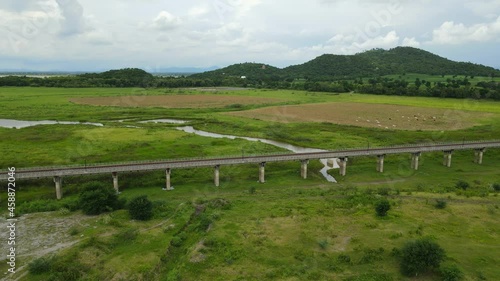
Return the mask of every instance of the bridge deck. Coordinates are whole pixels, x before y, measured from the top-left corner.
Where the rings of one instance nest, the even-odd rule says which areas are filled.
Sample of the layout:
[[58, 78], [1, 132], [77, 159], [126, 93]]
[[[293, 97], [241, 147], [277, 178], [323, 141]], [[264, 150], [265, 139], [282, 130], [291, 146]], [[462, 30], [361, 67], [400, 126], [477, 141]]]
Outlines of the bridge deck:
[[[49, 177], [108, 173], [158, 170], [201, 167], [214, 167], [220, 165], [232, 165], [239, 164], [304, 160], [325, 159], [346, 157], [367, 156], [371, 156], [406, 153], [416, 153], [476, 149], [495, 148], [500, 147], [500, 141], [487, 141], [483, 142], [474, 142], [431, 144], [399, 146], [376, 148], [351, 149], [343, 150], [308, 153], [264, 155], [258, 156], [236, 157], [201, 159], [173, 160], [123, 163], [119, 164], [102, 164], [86, 166], [46, 167], [19, 169], [16, 170], [16, 179], [28, 179]], [[7, 180], [8, 176], [6, 171], [0, 174], [0, 180]]]

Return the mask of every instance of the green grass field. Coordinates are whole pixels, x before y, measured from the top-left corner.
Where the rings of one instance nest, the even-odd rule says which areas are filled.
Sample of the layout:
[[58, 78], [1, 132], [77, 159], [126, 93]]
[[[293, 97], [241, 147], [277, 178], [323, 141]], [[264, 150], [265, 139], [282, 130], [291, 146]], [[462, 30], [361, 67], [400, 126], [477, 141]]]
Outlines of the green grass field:
[[[495, 280], [500, 274], [498, 267], [500, 252], [498, 245], [500, 201], [491, 184], [500, 183], [500, 149], [486, 151], [483, 165], [473, 164], [473, 151], [454, 152], [452, 168], [442, 167], [442, 153], [423, 154], [419, 171], [410, 170], [410, 155], [391, 155], [386, 158], [385, 173], [375, 173], [375, 158], [349, 158], [347, 177], [340, 178], [337, 170], [330, 171], [340, 183], [329, 183], [320, 175], [321, 163], [311, 160], [308, 180], [300, 179], [299, 162], [267, 163], [265, 184], [257, 184], [258, 166], [250, 165], [221, 167], [221, 188], [213, 187], [213, 169], [173, 170], [172, 181], [176, 189], [171, 192], [163, 192], [164, 172], [120, 174], [121, 198], [130, 199], [144, 193], [155, 202], [155, 218], [147, 222], [131, 221], [127, 211], [123, 210], [85, 219], [85, 226], [62, 228], [60, 236], [79, 243], [60, 251], [52, 262], [59, 272], [84, 280], [442, 280], [436, 271], [411, 279], [399, 274], [397, 250], [407, 241], [421, 237], [433, 237], [447, 252], [446, 263], [457, 264], [465, 274], [465, 280]], [[435, 131], [384, 130], [339, 125], [334, 122], [312, 123], [284, 123], [229, 116], [227, 112], [261, 108], [267, 105], [231, 106], [207, 109], [141, 107], [133, 102], [143, 95], [191, 95], [215, 94], [192, 90], [0, 88], [1, 119], [79, 121], [104, 123], [104, 127], [77, 125], [49, 125], [18, 129], [0, 128], [0, 168], [83, 164], [192, 157], [219, 156], [280, 152], [285, 150], [258, 142], [206, 138], [184, 133], [167, 124], [138, 124], [137, 121], [164, 118], [191, 120], [190, 125], [205, 131], [278, 140], [307, 147], [330, 149], [453, 141], [500, 139], [500, 103], [482, 101], [345, 94], [340, 95], [294, 91], [253, 90], [215, 93], [221, 96], [273, 97], [285, 100], [281, 105], [341, 102], [400, 105], [443, 109], [451, 114], [464, 111], [471, 115], [477, 112], [493, 113], [482, 125], [467, 129]], [[51, 211], [48, 218], [74, 220], [82, 216], [79, 212], [65, 212], [62, 207], [77, 200], [80, 186], [93, 179], [111, 184], [111, 175], [64, 177], [64, 200], [57, 202], [52, 179], [18, 182], [17, 202], [19, 212]], [[69, 103], [73, 97], [111, 97], [128, 102], [130, 107], [89, 106]], [[386, 196], [393, 206], [387, 218], [376, 218], [373, 203]], [[51, 272], [39, 275], [28, 274], [20, 280], [69, 280]], [[449, 205], [441, 211], [434, 207], [436, 199], [446, 199]], [[463, 190], [454, 187], [458, 180], [470, 182], [470, 188]], [[29, 255], [18, 259], [21, 266], [32, 259]], [[195, 215], [200, 206], [205, 206], [203, 213]], [[2, 264], [0, 270], [7, 271], [7, 264]], [[6, 211], [6, 199], [0, 205]], [[201, 226], [210, 221], [208, 230]]]

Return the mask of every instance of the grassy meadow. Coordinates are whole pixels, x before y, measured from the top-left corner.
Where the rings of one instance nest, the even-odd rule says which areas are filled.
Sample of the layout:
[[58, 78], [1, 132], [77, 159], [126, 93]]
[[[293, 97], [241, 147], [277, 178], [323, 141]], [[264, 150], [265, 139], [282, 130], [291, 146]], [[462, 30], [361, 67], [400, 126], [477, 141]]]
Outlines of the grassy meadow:
[[[258, 169], [257, 165], [221, 166], [221, 188], [213, 187], [213, 170], [209, 168], [174, 170], [171, 176], [175, 191], [167, 192], [160, 190], [165, 184], [164, 171], [119, 174], [121, 197], [129, 200], [139, 195], [147, 195], [154, 203], [154, 218], [147, 222], [133, 221], [125, 209], [84, 219], [79, 211], [67, 211], [77, 202], [81, 184], [90, 181], [112, 183], [110, 175], [71, 177], [63, 178], [64, 199], [56, 201], [52, 179], [18, 181], [17, 204], [19, 213], [35, 213], [26, 220], [36, 220], [39, 212], [51, 211], [46, 219], [81, 220], [80, 224], [57, 228], [62, 241], [73, 242], [72, 246], [42, 255], [34, 249], [32, 254], [19, 257], [18, 261], [22, 266], [41, 256], [46, 256], [52, 271], [38, 275], [28, 273], [26, 267], [19, 271], [20, 280], [379, 280], [442, 280], [436, 270], [414, 278], [403, 277], [399, 271], [399, 249], [405, 242], [422, 237], [430, 237], [441, 245], [447, 253], [445, 264], [456, 264], [465, 274], [465, 280], [496, 280], [500, 273], [498, 265], [500, 253], [498, 244], [500, 200], [491, 185], [500, 182], [500, 149], [486, 150], [483, 165], [474, 164], [474, 151], [458, 151], [453, 154], [452, 168], [443, 167], [441, 153], [423, 154], [419, 171], [410, 170], [410, 155], [391, 155], [386, 157], [385, 173], [375, 172], [376, 159], [363, 157], [349, 159], [346, 178], [338, 176], [338, 170], [330, 170], [339, 183], [328, 183], [318, 171], [323, 167], [319, 161], [310, 161], [308, 180], [300, 179], [300, 162], [268, 163], [266, 167], [266, 184], [257, 183]], [[500, 139], [500, 103], [481, 101], [353, 94], [333, 94], [278, 90], [204, 91], [189, 89], [118, 89], [0, 88], [1, 119], [78, 121], [103, 123], [103, 127], [83, 125], [43, 125], [20, 129], [0, 128], [0, 168], [71, 165], [161, 159], [243, 155], [286, 151], [260, 142], [206, 138], [176, 130], [177, 126], [185, 125], [142, 123], [137, 121], [169, 118], [188, 120], [187, 125], [204, 131], [277, 140], [306, 147], [334, 149], [384, 146], [401, 144]], [[288, 107], [335, 104], [406, 106], [446, 113], [454, 122], [434, 130], [389, 129], [341, 124], [332, 117], [316, 122], [309, 120], [285, 120]], [[375, 216], [374, 204], [382, 198], [389, 199], [392, 208], [386, 218]], [[150, 95], [168, 103], [168, 98], [186, 99], [174, 106], [144, 103]], [[218, 102], [202, 108], [195, 105], [206, 96], [217, 96]], [[255, 110], [266, 110], [271, 118], [238, 116]], [[76, 103], [77, 99], [96, 99], [108, 102], [97, 106]], [[446, 209], [436, 209], [436, 199], [447, 201]], [[471, 184], [466, 190], [457, 188], [456, 183], [461, 180]], [[245, 96], [256, 103], [238, 103]], [[7, 271], [7, 264], [1, 263], [0, 270]], [[0, 205], [6, 211], [6, 200], [1, 200]], [[469, 122], [479, 115], [481, 122]], [[453, 127], [457, 121], [467, 125]], [[0, 198], [7, 196], [3, 189]]]

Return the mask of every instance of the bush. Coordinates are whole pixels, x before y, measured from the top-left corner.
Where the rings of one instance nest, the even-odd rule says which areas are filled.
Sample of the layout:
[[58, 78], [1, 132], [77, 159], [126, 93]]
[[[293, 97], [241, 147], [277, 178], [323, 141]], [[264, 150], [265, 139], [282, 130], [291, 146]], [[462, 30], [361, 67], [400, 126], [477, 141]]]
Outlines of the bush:
[[440, 273], [441, 271], [442, 280], [445, 281], [459, 281], [463, 279], [464, 278], [464, 274], [463, 273], [457, 265], [453, 264], [454, 265], [448, 265], [441, 268]]
[[171, 241], [170, 244], [175, 247], [179, 247], [181, 246], [183, 241], [180, 237], [176, 236], [174, 236]]
[[415, 276], [430, 269], [434, 268], [438, 268], [440, 264], [445, 257], [445, 253], [443, 249], [435, 242], [425, 238], [414, 241], [409, 242], [404, 245], [401, 251], [401, 270], [404, 275], [409, 276]]
[[91, 182], [84, 185], [82, 191], [79, 196], [79, 204], [83, 212], [87, 215], [98, 215], [105, 212], [115, 210], [119, 208], [120, 203], [117, 195], [115, 190], [110, 186], [104, 185], [99, 182]]
[[41, 274], [45, 273], [50, 271], [53, 259], [54, 258], [48, 258], [43, 257], [36, 259], [29, 263], [28, 266], [29, 273], [34, 275]]
[[75, 211], [79, 209], [79, 201], [77, 197], [67, 197], [61, 200], [60, 201], [60, 205], [64, 208], [68, 209], [70, 211]]
[[60, 209], [60, 205], [58, 201], [54, 200], [47, 200], [39, 199], [41, 200], [36, 200], [28, 202], [23, 203], [17, 208], [17, 212], [20, 214], [34, 213], [39, 212], [46, 212], [55, 211], [59, 209]]
[[351, 263], [351, 259], [349, 255], [345, 254], [341, 254], [337, 257], [337, 261], [341, 263], [349, 264]]
[[441, 199], [437, 199], [436, 202], [435, 207], [438, 209], [442, 209], [446, 208], [447, 204], [447, 202], [445, 200]]
[[144, 221], [151, 219], [153, 215], [153, 203], [148, 199], [146, 195], [142, 195], [134, 198], [130, 201], [128, 207], [131, 218], [134, 219]]
[[471, 185], [467, 182], [462, 180], [460, 180], [456, 183], [455, 187], [459, 189], [467, 190], [470, 186]]
[[318, 246], [319, 245], [321, 249], [325, 250], [328, 246], [328, 244], [329, 244], [327, 240], [322, 240], [318, 242]]
[[494, 183], [492, 186], [493, 188], [496, 192], [500, 192], [500, 183]]
[[377, 203], [375, 207], [377, 215], [381, 217], [383, 217], [387, 215], [387, 213], [390, 209], [391, 208], [390, 203], [387, 199], [383, 199]]

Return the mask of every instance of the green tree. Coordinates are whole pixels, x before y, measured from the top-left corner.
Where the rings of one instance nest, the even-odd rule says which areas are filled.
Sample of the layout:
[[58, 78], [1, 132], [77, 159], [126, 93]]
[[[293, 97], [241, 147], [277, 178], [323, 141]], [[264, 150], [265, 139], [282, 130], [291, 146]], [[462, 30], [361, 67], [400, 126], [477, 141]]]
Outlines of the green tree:
[[383, 217], [387, 215], [387, 213], [391, 208], [390, 202], [386, 199], [383, 199], [376, 204], [375, 209], [378, 216]]
[[427, 238], [423, 238], [415, 241], [407, 242], [403, 247], [401, 251], [401, 272], [407, 276], [415, 276], [431, 269], [439, 268], [440, 263], [445, 259], [445, 251], [435, 242]]
[[97, 215], [102, 213], [119, 209], [120, 201], [119, 203], [118, 197], [115, 190], [111, 186], [105, 185], [99, 182], [91, 182], [84, 185], [82, 191], [79, 196], [79, 203], [80, 207], [86, 215]]
[[130, 216], [133, 219], [145, 221], [150, 219], [153, 215], [153, 206], [152, 202], [148, 199], [146, 195], [142, 195], [134, 198], [130, 201], [128, 207]]

